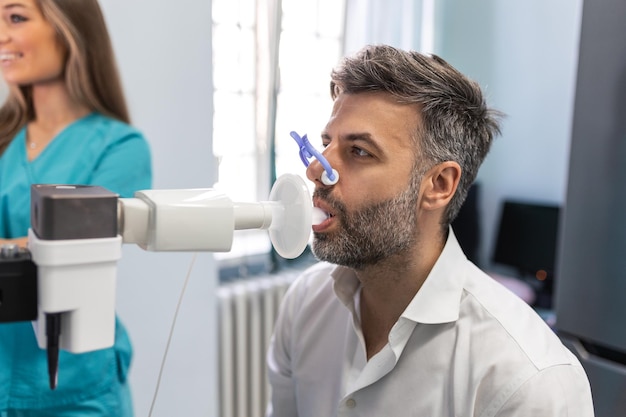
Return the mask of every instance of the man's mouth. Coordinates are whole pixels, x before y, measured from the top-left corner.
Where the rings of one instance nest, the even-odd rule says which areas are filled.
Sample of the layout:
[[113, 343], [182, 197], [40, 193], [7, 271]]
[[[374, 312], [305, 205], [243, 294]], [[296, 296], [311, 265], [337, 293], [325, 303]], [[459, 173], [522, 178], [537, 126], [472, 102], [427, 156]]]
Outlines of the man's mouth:
[[312, 216], [312, 223], [313, 225], [317, 225], [322, 223], [326, 220], [332, 216], [329, 213], [318, 207], [313, 207]]
[[313, 217], [313, 221], [312, 223], [314, 232], [321, 231], [330, 225], [330, 220], [334, 218], [335, 214], [333, 209], [323, 201], [318, 199], [314, 199]]
[[328, 218], [334, 217], [335, 215], [334, 210], [329, 204], [324, 201], [320, 199], [315, 199], [314, 197], [313, 204], [314, 208], [318, 211], [322, 213]]

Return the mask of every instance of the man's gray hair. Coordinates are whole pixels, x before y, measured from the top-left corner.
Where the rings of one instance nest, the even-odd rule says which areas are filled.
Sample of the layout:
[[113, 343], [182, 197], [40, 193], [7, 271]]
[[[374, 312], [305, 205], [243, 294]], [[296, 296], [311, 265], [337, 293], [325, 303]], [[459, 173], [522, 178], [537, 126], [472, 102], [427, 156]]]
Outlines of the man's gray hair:
[[462, 169], [459, 185], [443, 216], [442, 222], [445, 227], [456, 217], [477, 174], [479, 168], [490, 148], [493, 138], [500, 133], [499, 121], [503, 114], [488, 107], [479, 85], [465, 76], [437, 55], [427, 55], [412, 51], [404, 51], [387, 45], [369, 45], [354, 55], [343, 59], [339, 66], [332, 71], [330, 87], [333, 100], [341, 93], [355, 94], [365, 92], [382, 91], [391, 94], [400, 103], [415, 104], [422, 123], [415, 129], [416, 147], [416, 160], [432, 166], [445, 161], [456, 161]]

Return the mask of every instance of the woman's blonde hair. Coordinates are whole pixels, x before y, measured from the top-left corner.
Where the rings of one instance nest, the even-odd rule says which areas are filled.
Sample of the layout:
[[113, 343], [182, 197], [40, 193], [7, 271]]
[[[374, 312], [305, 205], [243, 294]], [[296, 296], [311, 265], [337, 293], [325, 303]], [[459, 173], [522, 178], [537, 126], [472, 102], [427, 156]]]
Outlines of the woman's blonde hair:
[[[36, 0], [44, 17], [54, 28], [66, 51], [64, 76], [70, 96], [73, 100], [91, 110], [130, 124], [130, 119], [110, 39], [102, 12], [97, 0]], [[7, 100], [0, 109], [0, 156], [17, 132], [28, 122], [34, 119], [31, 86], [23, 86], [11, 85]]]

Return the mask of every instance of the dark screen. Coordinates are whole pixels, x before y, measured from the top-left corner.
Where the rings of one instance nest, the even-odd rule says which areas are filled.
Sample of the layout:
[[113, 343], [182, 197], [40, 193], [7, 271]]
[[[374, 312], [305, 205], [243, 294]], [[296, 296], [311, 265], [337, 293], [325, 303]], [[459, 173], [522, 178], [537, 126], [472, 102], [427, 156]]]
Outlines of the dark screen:
[[523, 274], [535, 275], [537, 271], [544, 270], [550, 276], [554, 275], [555, 259], [558, 233], [559, 213], [559, 206], [525, 202], [505, 201], [503, 204], [493, 262], [517, 268]]

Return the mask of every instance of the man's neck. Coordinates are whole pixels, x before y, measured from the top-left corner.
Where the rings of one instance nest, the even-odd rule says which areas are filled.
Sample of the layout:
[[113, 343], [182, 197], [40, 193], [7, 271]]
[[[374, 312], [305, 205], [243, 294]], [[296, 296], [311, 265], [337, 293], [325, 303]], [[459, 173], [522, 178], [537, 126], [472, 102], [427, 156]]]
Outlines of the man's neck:
[[361, 323], [366, 345], [368, 359], [378, 352], [387, 342], [389, 332], [423, 284], [441, 253], [445, 244], [445, 238], [441, 232], [427, 235], [423, 234], [410, 249], [364, 269], [356, 272], [362, 286], [360, 302]]

